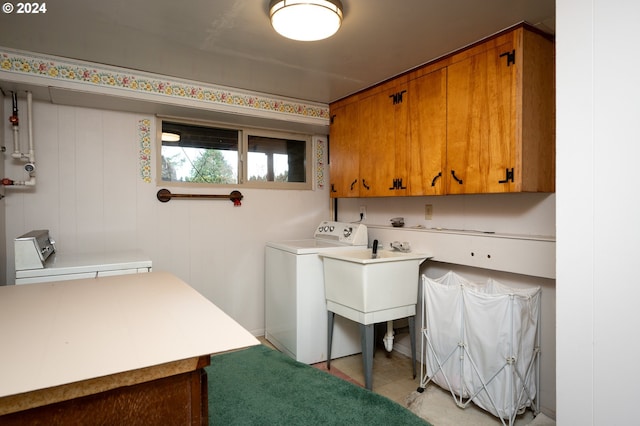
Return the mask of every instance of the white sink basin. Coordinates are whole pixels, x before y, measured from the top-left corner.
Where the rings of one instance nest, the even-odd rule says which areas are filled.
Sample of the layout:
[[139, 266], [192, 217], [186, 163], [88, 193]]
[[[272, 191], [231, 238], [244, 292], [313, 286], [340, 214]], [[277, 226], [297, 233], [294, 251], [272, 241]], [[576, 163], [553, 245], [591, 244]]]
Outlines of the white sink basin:
[[368, 249], [321, 253], [323, 259], [325, 290], [328, 310], [363, 324], [368, 324], [386, 321], [414, 315], [418, 296], [419, 265], [431, 255], [416, 253], [406, 253], [384, 250], [379, 250], [376, 259], [371, 258], [372, 251]]
[[332, 258], [344, 261], [366, 264], [371, 264], [375, 263], [404, 261], [420, 259], [420, 263], [431, 256], [419, 253], [407, 253], [395, 251], [383, 250], [378, 250], [376, 258], [372, 258], [372, 249], [364, 249], [362, 250], [349, 250], [348, 252], [340, 253], [322, 253], [320, 256]]

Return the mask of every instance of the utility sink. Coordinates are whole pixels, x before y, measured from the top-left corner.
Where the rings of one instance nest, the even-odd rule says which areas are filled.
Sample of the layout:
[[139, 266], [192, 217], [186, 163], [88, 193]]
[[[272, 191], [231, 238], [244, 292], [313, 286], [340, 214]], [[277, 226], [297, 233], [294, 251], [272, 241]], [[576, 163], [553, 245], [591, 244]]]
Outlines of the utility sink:
[[371, 324], [415, 315], [418, 293], [419, 265], [431, 255], [421, 253], [408, 253], [378, 249], [377, 257], [373, 258], [371, 249], [320, 253], [323, 259], [325, 290], [328, 310], [362, 324]]
[[349, 262], [365, 264], [370, 264], [388, 262], [408, 261], [413, 260], [419, 260], [418, 264], [431, 256], [417, 253], [408, 253], [396, 251], [382, 250], [378, 250], [376, 257], [373, 257], [371, 249], [364, 249], [362, 250], [351, 250], [347, 253], [323, 253], [321, 256]]

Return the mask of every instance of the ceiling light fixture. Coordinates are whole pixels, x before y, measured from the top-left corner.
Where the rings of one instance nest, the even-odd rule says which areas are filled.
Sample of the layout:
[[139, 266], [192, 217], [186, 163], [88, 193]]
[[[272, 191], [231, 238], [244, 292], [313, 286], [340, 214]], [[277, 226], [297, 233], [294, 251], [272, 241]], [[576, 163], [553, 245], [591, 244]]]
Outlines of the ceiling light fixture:
[[313, 41], [325, 39], [336, 33], [341, 25], [343, 16], [341, 0], [271, 0], [269, 7], [269, 14], [273, 28], [281, 35], [288, 38], [301, 41]]
[[181, 137], [182, 136], [178, 133], [172, 132], [162, 132], [162, 136], [161, 138], [163, 142], [176, 142], [180, 141]]

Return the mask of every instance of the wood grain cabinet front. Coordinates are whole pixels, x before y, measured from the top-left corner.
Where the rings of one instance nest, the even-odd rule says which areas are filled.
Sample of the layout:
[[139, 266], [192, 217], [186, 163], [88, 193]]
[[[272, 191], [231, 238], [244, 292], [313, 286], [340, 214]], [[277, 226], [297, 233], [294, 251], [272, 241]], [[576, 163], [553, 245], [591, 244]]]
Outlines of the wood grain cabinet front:
[[553, 43], [542, 35], [520, 28], [490, 44], [479, 52], [447, 66], [447, 72], [447, 194], [517, 192], [553, 192], [555, 188], [555, 123], [554, 56]]
[[446, 113], [447, 97], [446, 85], [447, 81], [447, 68], [442, 68], [411, 80], [409, 84], [410, 102], [410, 108], [409, 115], [410, 127], [408, 163], [409, 167], [408, 181], [409, 195], [415, 196], [428, 195], [441, 195], [445, 193], [445, 184], [444, 171], [446, 166], [447, 126], [447, 117]]
[[349, 99], [344, 103], [331, 105], [330, 150], [331, 197], [379, 197], [408, 195], [407, 187], [409, 170], [408, 164], [409, 110], [407, 78], [400, 82], [395, 80], [392, 84], [383, 84]]
[[513, 192], [555, 192], [555, 48], [551, 39], [526, 25], [521, 25], [374, 87], [331, 104], [330, 153], [331, 197], [378, 197]]
[[329, 141], [330, 147], [330, 197], [337, 198], [360, 197], [360, 175], [359, 170], [360, 156], [359, 105], [356, 101], [331, 108], [330, 135]]
[[361, 139], [360, 152], [360, 166], [359, 170], [362, 181], [360, 196], [367, 197], [401, 196], [407, 195], [408, 169], [407, 164], [408, 152], [409, 122], [408, 118], [409, 102], [408, 85], [403, 81], [389, 87], [384, 86], [383, 89], [363, 98], [360, 102], [360, 120], [359, 131]]
[[446, 70], [440, 70], [410, 81], [406, 78], [360, 93], [354, 101], [331, 105], [330, 151], [331, 197], [377, 197], [442, 194], [444, 185], [442, 177], [446, 152]]

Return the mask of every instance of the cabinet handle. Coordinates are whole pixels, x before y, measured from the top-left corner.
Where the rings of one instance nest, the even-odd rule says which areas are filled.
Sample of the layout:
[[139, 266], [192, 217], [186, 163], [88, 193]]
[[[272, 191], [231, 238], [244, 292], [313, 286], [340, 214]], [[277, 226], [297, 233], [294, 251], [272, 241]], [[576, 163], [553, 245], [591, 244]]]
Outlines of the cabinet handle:
[[369, 190], [370, 188], [366, 183], [365, 179], [362, 179], [362, 183], [365, 189]]
[[442, 172], [440, 172], [432, 179], [431, 186], [434, 187], [435, 185], [437, 180], [442, 176]]
[[357, 183], [357, 179], [355, 180], [351, 183], [350, 189], [353, 190], [356, 183]]
[[502, 184], [503, 183], [508, 183], [509, 181], [514, 182], [514, 168], [508, 169], [509, 168], [505, 169], [505, 178], [506, 179], [497, 181]]
[[456, 175], [454, 170], [451, 170], [451, 173], [454, 180], [460, 184], [463, 184], [463, 180], [458, 178]]
[[337, 192], [335, 188], [335, 184], [331, 184], [331, 192], [335, 193], [336, 192]]

